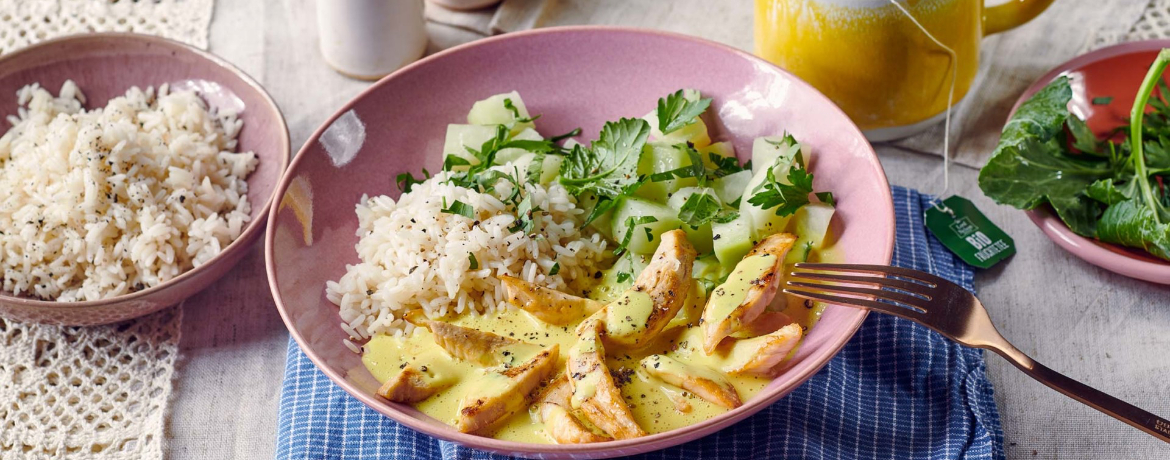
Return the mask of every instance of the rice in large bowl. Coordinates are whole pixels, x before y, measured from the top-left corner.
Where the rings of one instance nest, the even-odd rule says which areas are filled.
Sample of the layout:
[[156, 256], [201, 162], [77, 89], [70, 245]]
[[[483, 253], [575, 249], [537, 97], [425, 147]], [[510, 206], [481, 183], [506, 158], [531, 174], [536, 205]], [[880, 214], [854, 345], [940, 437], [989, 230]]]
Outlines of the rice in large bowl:
[[[482, 193], [447, 182], [448, 173], [441, 173], [401, 195], [397, 201], [387, 196], [364, 197], [356, 208], [359, 224], [357, 250], [361, 263], [349, 265], [340, 280], [326, 282], [327, 299], [339, 306], [342, 326], [353, 340], [362, 340], [379, 333], [392, 334], [410, 333], [413, 326], [403, 318], [411, 310], [420, 309], [431, 318], [467, 312], [488, 313], [507, 306], [504, 289], [497, 276], [509, 274], [556, 290], [579, 293], [588, 288], [604, 264], [606, 240], [581, 226], [584, 212], [560, 184], [544, 186], [532, 182], [520, 183], [532, 204], [536, 228], [531, 232], [509, 230], [518, 219], [516, 206], [502, 199], [511, 195], [513, 185], [501, 180], [492, 193]], [[473, 218], [443, 211], [457, 200], [474, 208]], [[347, 340], [345, 344], [356, 351], [356, 346]]]
[[0, 140], [0, 261], [5, 292], [56, 301], [83, 301], [109, 298], [156, 286], [208, 261], [240, 235], [251, 214], [245, 177], [257, 167], [257, 156], [251, 152], [233, 153], [241, 123], [232, 112], [209, 110], [205, 102], [191, 91], [170, 92], [165, 84], [156, 90], [131, 87], [124, 96], [111, 99], [103, 109], [84, 110], [84, 95], [72, 81], [66, 81], [57, 97], [35, 84], [22, 88], [18, 94], [21, 107], [17, 115], [8, 119], [13, 126]]

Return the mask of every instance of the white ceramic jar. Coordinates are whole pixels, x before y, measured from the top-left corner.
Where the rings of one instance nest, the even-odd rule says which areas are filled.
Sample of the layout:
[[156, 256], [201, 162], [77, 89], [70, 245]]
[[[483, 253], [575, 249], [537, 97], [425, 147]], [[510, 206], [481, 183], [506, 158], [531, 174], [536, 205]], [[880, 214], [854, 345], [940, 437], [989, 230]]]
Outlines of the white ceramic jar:
[[321, 52], [327, 64], [340, 73], [353, 78], [372, 80], [384, 76], [422, 56], [426, 48], [427, 40], [423, 10], [425, 0], [317, 0], [319, 42]]

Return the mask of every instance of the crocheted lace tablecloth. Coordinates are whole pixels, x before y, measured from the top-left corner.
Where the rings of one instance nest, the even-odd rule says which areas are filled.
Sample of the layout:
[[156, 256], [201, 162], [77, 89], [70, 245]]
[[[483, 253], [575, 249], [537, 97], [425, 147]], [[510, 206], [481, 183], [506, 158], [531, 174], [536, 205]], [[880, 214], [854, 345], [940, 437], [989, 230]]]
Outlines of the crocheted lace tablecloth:
[[[52, 327], [0, 319], [0, 459], [155, 459], [163, 457], [166, 410], [171, 394], [180, 333], [181, 307], [176, 307], [133, 321], [101, 327]], [[0, 53], [7, 53], [40, 41], [77, 33], [115, 31], [146, 33], [182, 41], [206, 49], [214, 0], [0, 0]]]

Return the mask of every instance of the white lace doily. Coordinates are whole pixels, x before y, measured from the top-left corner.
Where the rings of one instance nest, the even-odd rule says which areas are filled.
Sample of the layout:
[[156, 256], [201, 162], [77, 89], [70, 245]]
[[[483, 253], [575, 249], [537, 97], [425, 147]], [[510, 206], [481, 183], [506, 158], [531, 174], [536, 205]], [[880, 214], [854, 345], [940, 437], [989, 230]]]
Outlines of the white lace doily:
[[176, 307], [127, 323], [95, 327], [49, 327], [0, 319], [0, 459], [52, 458], [57, 459], [134, 459], [161, 458], [165, 410], [170, 394], [180, 332], [181, 308]]
[[1120, 25], [1117, 29], [1103, 30], [1095, 34], [1089, 45], [1090, 50], [1123, 42], [1156, 39], [1163, 39], [1170, 38], [1170, 0], [1149, 0], [1140, 17], [1133, 23]]
[[[160, 459], [163, 455], [166, 410], [170, 397], [180, 332], [181, 308], [176, 307], [133, 321], [114, 325], [88, 328], [43, 326], [0, 319], [0, 459]], [[206, 48], [214, 0], [0, 0], [0, 53], [6, 53], [46, 39], [84, 32], [125, 31], [158, 35]]]
[[7, 53], [33, 43], [61, 36], [87, 32], [134, 32], [161, 36], [192, 44], [201, 48], [207, 48], [209, 26], [212, 14], [213, 0], [0, 0], [0, 53]]

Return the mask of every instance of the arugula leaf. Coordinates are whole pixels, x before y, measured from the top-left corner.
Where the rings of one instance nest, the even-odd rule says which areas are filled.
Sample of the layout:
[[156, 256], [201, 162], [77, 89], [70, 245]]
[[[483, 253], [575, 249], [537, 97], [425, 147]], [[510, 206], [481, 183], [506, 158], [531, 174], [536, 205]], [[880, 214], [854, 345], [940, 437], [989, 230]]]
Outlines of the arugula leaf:
[[623, 118], [616, 122], [607, 122], [602, 129], [598, 140], [592, 143], [591, 149], [578, 144], [574, 146], [567, 156], [560, 169], [560, 183], [576, 196], [585, 191], [594, 191], [600, 196], [615, 197], [621, 194], [624, 188], [639, 181], [636, 170], [637, 164], [650, 131], [649, 124], [643, 120]]
[[427, 179], [431, 177], [430, 173], [425, 168], [421, 170], [425, 179], [420, 180], [415, 178], [412, 174], [408, 172], [397, 174], [395, 182], [399, 189], [404, 193], [409, 193], [414, 185], [423, 183]]
[[790, 167], [787, 177], [789, 184], [785, 184], [777, 181], [772, 168], [768, 168], [766, 174], [766, 180], [755, 194], [749, 198], [748, 202], [765, 210], [775, 207], [777, 216], [785, 216], [793, 214], [801, 207], [810, 203], [809, 194], [813, 193], [812, 183], [813, 175], [807, 172], [803, 167], [803, 160], [798, 152], [796, 162]]
[[658, 100], [656, 113], [660, 132], [664, 134], [668, 134], [690, 124], [708, 108], [712, 100], [708, 98], [691, 101], [684, 97], [684, 91], [680, 89], [674, 93]]
[[479, 264], [478, 261], [473, 253], [468, 253], [469, 261], [470, 261], [470, 265], [469, 269], [473, 270], [477, 270], [479, 268]]
[[1086, 189], [1094, 182], [1112, 177], [1115, 169], [1109, 162], [1093, 156], [1075, 156], [1068, 152], [1064, 144], [1064, 129], [1070, 114], [1067, 107], [1072, 95], [1068, 77], [1061, 76], [1045, 87], [1021, 106], [1005, 126], [999, 143], [987, 164], [980, 171], [979, 184], [984, 193], [994, 201], [1021, 209], [1032, 209], [1047, 203], [1051, 204], [1059, 217], [1076, 233], [1090, 237], [1096, 234], [1096, 222], [1101, 213], [1099, 205], [1087, 196]]
[[464, 216], [469, 219], [474, 219], [474, 208], [471, 206], [458, 200], [454, 200], [448, 208], [445, 196], [443, 199], [443, 207], [440, 212], [444, 213]]
[[[650, 216], [630, 216], [625, 220], [626, 228], [618, 244], [614, 250], [614, 255], [619, 256], [626, 252], [628, 246], [632, 239], [635, 228], [640, 225], [657, 222], [657, 218]], [[647, 227], [647, 237], [651, 236]]]

